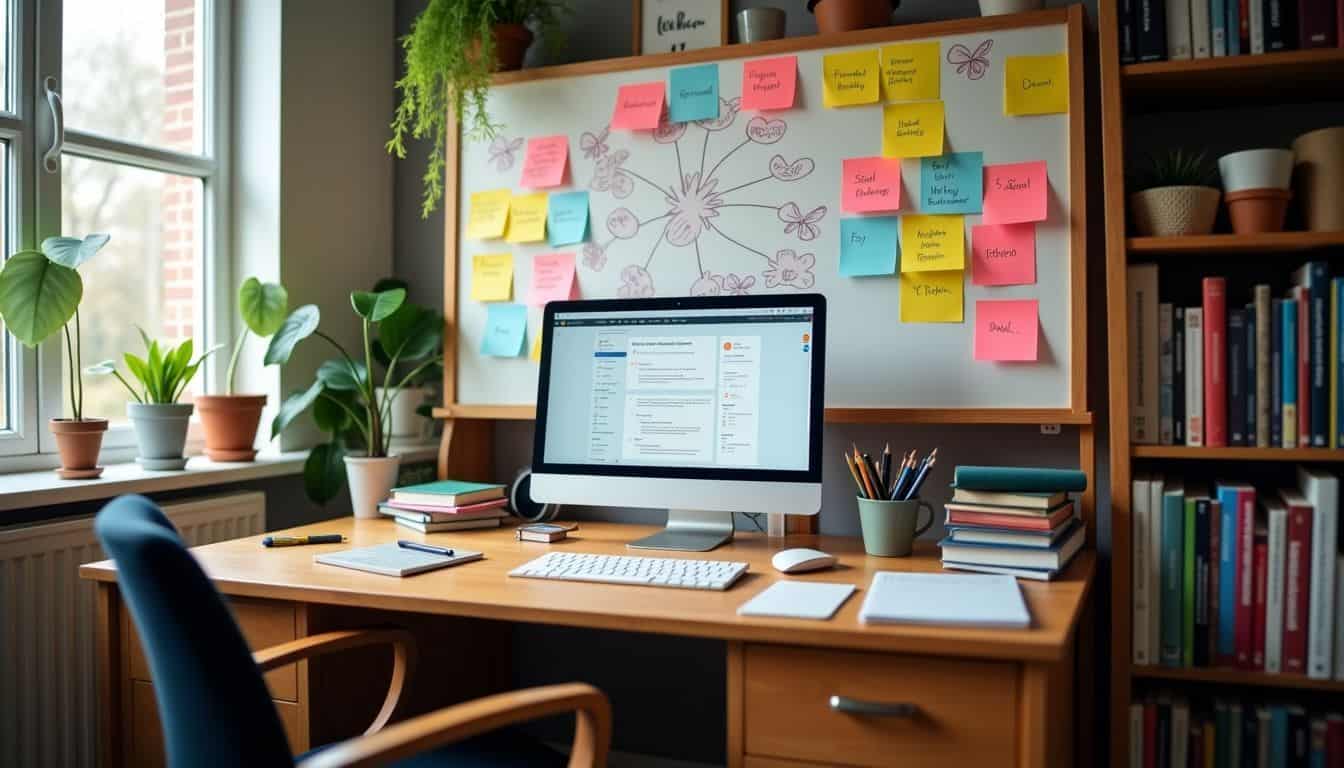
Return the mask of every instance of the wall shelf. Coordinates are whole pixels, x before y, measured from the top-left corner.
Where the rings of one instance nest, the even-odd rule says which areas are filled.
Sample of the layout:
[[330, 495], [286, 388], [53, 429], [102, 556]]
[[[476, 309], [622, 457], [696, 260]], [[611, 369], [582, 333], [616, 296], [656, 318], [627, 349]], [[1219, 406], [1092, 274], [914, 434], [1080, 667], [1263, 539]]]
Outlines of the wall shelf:
[[1344, 232], [1280, 232], [1252, 235], [1219, 234], [1198, 236], [1164, 237], [1130, 237], [1125, 242], [1130, 255], [1194, 255], [1203, 254], [1216, 255], [1296, 252], [1344, 246]]
[[1130, 453], [1135, 458], [1194, 460], [1315, 462], [1344, 462], [1344, 450], [1335, 450], [1323, 448], [1309, 448], [1205, 447], [1158, 445], [1132, 445]]
[[1202, 668], [1177, 668], [1154, 666], [1135, 666], [1133, 670], [1133, 677], [1137, 679], [1174, 681], [1303, 690], [1314, 690], [1344, 693], [1344, 681], [1311, 679], [1304, 676], [1283, 674], [1268, 674], [1258, 671], [1216, 667]]
[[1344, 99], [1344, 49], [1326, 48], [1241, 56], [1133, 64], [1120, 67], [1126, 112], [1182, 111], [1202, 109], [1241, 108], [1261, 105], [1301, 102], [1337, 101]]

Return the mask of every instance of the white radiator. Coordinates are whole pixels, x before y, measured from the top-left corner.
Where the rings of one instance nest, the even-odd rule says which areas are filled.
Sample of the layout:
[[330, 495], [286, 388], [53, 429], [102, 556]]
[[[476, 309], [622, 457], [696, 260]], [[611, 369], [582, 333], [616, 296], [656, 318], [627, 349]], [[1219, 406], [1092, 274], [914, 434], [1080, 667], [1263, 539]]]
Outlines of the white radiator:
[[[0, 766], [95, 766], [96, 761], [97, 723], [94, 587], [78, 578], [78, 565], [105, 558], [93, 532], [92, 517], [0, 530]], [[258, 491], [169, 503], [162, 508], [189, 545], [194, 546], [262, 533], [265, 526], [265, 496]]]

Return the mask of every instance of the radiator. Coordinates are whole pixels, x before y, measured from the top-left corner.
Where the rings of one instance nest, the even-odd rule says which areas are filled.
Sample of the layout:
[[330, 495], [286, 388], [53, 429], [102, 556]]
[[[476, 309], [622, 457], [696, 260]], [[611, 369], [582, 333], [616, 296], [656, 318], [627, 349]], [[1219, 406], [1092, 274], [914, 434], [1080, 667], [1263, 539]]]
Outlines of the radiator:
[[[92, 517], [0, 530], [0, 766], [28, 767], [95, 766], [97, 717], [94, 587], [78, 578], [78, 565], [105, 558], [93, 532]], [[262, 533], [265, 525], [265, 496], [258, 491], [166, 504], [163, 509], [188, 544], [193, 546]]]

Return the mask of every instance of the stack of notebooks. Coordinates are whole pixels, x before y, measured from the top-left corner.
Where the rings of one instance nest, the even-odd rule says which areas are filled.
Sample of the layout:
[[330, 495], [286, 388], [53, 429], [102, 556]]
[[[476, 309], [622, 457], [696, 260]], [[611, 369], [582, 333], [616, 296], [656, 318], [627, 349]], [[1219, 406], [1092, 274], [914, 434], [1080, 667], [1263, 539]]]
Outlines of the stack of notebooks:
[[1085, 490], [1087, 479], [1085, 473], [1075, 470], [1030, 468], [958, 466], [955, 471], [954, 496], [946, 506], [947, 536], [940, 543], [943, 567], [950, 569], [1009, 575], [1040, 580], [1050, 580], [1064, 568], [1085, 543], [1085, 525], [1075, 516], [1075, 506], [1068, 493]]
[[395, 488], [390, 499], [379, 505], [380, 513], [394, 518], [398, 524], [426, 533], [500, 527], [502, 518], [507, 517], [503, 485], [444, 480], [435, 482]]

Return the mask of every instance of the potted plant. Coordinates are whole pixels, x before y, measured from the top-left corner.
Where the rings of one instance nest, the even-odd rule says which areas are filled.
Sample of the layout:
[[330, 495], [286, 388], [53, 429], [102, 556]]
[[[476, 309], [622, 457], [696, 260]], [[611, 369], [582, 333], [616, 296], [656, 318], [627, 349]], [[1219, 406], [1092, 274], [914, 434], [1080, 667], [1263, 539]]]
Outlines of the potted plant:
[[288, 311], [288, 296], [284, 287], [276, 283], [263, 283], [251, 276], [240, 286], [237, 306], [244, 324], [235, 341], [226, 373], [226, 392], [222, 395], [200, 395], [194, 400], [201, 418], [205, 441], [205, 454], [213, 461], [248, 462], [254, 460], [257, 452], [254, 445], [261, 414], [267, 400], [265, 395], [234, 394], [237, 365], [249, 331], [262, 339], [270, 337], [280, 328]]
[[455, 119], [452, 124], [462, 127], [468, 139], [493, 139], [500, 126], [492, 122], [486, 109], [491, 76], [497, 71], [518, 70], [534, 37], [528, 25], [540, 28], [550, 45], [560, 44], [555, 25], [569, 10], [567, 0], [430, 0], [404, 39], [405, 73], [395, 84], [402, 95], [391, 126], [393, 135], [385, 147], [399, 159], [405, 159], [407, 137], [431, 139], [432, 147], [423, 179], [422, 217], [427, 218], [442, 199], [445, 143], [450, 113]]
[[1344, 231], [1344, 124], [1308, 132], [1296, 138], [1292, 146], [1295, 164], [1294, 173], [1295, 189], [1308, 231], [1325, 232]]
[[212, 348], [193, 361], [193, 342], [189, 338], [177, 346], [161, 346], [140, 328], [140, 335], [146, 347], [146, 358], [141, 358], [128, 352], [123, 357], [127, 369], [140, 385], [138, 392], [118, 371], [114, 361], [108, 360], [89, 367], [85, 372], [96, 375], [113, 375], [127, 390], [135, 401], [127, 404], [128, 415], [134, 427], [138, 450], [137, 462], [147, 470], [184, 470], [187, 461], [184, 450], [193, 404], [177, 402], [206, 358], [221, 347]]
[[1212, 232], [1217, 213], [1220, 194], [1217, 184], [1217, 173], [1204, 152], [1192, 153], [1179, 148], [1150, 156], [1144, 169], [1131, 179], [1130, 209], [1136, 233], [1141, 236], [1175, 236], [1208, 234]]
[[[64, 479], [98, 478], [103, 472], [97, 461], [108, 422], [103, 418], [86, 418], [83, 409], [83, 391], [81, 375], [81, 338], [78, 308], [83, 294], [83, 283], [77, 269], [111, 240], [107, 234], [92, 234], [84, 238], [54, 237], [43, 240], [40, 250], [20, 250], [9, 257], [0, 271], [0, 315], [11, 334], [25, 346], [36, 347], [59, 330], [64, 332], [68, 365], [70, 369], [69, 388], [70, 418], [50, 418], [49, 427], [55, 438], [61, 463], [58, 473]], [[73, 319], [74, 331], [69, 328]]]
[[[284, 399], [272, 424], [273, 437], [285, 429], [295, 418], [312, 407], [317, 425], [332, 436], [328, 442], [314, 447], [305, 465], [305, 488], [310, 498], [322, 502], [334, 497], [340, 488], [339, 466], [343, 465], [355, 516], [363, 518], [378, 516], [377, 503], [384, 501], [395, 483], [400, 458], [390, 454], [390, 433], [386, 427], [389, 407], [399, 392], [421, 372], [438, 364], [443, 356], [437, 351], [443, 330], [438, 314], [406, 303], [404, 288], [351, 292], [351, 305], [361, 321], [363, 348], [359, 361], [335, 340], [318, 330], [321, 314], [315, 304], [295, 308], [272, 338], [264, 362], [281, 365], [288, 362], [298, 342], [315, 335], [330, 344], [340, 355], [319, 365], [313, 385]], [[374, 331], [388, 356], [379, 393], [373, 348]], [[404, 375], [397, 370], [401, 361], [422, 360]]]
[[899, 6], [899, 0], [808, 0], [807, 9], [814, 14], [819, 34], [828, 34], [890, 25], [892, 11]]
[[1248, 234], [1282, 231], [1288, 204], [1291, 197], [1290, 186], [1293, 164], [1293, 152], [1282, 149], [1251, 149], [1224, 155], [1218, 161], [1226, 203], [1233, 230], [1236, 234]]
[[[388, 393], [388, 418], [385, 427], [391, 438], [417, 438], [423, 435], [430, 415], [424, 411], [432, 411], [436, 387], [442, 376], [442, 364], [440, 362], [428, 367], [420, 368], [401, 390]], [[412, 350], [413, 355], [403, 354], [400, 361], [394, 366], [380, 336], [372, 342], [373, 357], [385, 371], [392, 371], [393, 375], [404, 374], [416, 369], [424, 357], [441, 352], [441, 344], [436, 344], [431, 348]], [[386, 322], [395, 325], [427, 312], [442, 326], [444, 319], [436, 312], [407, 302]], [[396, 278], [385, 278], [377, 282], [372, 290], [379, 292], [397, 288], [408, 289], [406, 282]], [[383, 387], [377, 387], [374, 394], [381, 399], [385, 395]], [[436, 339], [441, 342], [441, 335]]]

